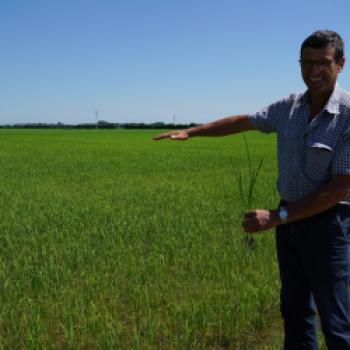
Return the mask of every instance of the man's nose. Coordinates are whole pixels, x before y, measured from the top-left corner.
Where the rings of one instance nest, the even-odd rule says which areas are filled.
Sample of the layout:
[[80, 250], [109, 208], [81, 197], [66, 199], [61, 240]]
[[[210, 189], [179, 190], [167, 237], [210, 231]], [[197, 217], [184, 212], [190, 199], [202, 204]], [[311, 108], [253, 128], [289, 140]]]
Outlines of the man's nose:
[[315, 62], [316, 63], [313, 63], [310, 70], [310, 74], [313, 75], [317, 75], [321, 73], [322, 71], [322, 70], [319, 65], [319, 64]]

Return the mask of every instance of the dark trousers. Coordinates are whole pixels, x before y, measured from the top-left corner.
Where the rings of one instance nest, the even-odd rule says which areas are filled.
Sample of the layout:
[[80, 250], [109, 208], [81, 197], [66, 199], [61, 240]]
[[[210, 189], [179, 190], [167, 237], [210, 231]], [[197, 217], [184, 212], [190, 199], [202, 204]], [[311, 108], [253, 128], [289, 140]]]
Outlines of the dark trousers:
[[350, 266], [350, 206], [339, 204], [324, 212], [309, 218], [292, 223], [278, 226], [276, 232], [277, 253], [280, 271], [281, 285], [281, 311], [284, 321], [285, 335], [284, 350], [317, 349], [315, 309], [317, 308], [328, 350], [350, 350], [350, 302], [348, 290]]

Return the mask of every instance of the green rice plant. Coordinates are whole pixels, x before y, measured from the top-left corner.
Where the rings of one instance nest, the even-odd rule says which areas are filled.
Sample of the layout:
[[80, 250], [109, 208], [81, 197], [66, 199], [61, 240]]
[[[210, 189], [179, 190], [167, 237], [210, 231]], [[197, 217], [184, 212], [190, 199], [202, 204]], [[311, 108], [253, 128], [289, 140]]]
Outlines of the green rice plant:
[[[262, 168], [263, 164], [263, 158], [260, 158], [257, 167], [253, 169], [252, 159], [251, 161], [250, 151], [247, 139], [245, 135], [242, 135], [244, 141], [245, 149], [245, 154], [248, 165], [248, 178], [245, 182], [245, 177], [240, 170], [236, 175], [239, 191], [241, 201], [244, 203], [244, 212], [252, 209], [254, 189], [260, 172]], [[247, 232], [243, 240], [245, 246], [249, 249], [253, 249], [255, 246], [255, 241], [253, 237], [252, 233]]]

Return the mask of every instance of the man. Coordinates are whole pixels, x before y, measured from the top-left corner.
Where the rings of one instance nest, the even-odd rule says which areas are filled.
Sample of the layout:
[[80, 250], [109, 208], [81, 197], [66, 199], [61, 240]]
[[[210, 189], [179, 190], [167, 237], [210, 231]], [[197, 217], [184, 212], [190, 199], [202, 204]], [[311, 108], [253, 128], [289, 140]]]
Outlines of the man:
[[277, 138], [279, 176], [277, 185], [281, 200], [277, 209], [258, 209], [245, 213], [243, 223], [244, 230], [248, 232], [258, 232], [276, 227], [276, 242], [281, 281], [281, 311], [284, 321], [285, 334], [284, 349], [317, 349], [315, 313], [315, 305], [318, 310], [328, 349], [335, 350], [350, 349], [350, 303], [348, 291], [350, 264], [349, 254], [350, 238], [350, 95], [337, 84], [337, 77], [344, 67], [343, 40], [336, 32], [326, 30], [314, 32], [302, 43], [300, 51], [300, 63], [302, 77], [307, 87], [307, 92], [300, 94], [293, 94], [265, 108], [256, 114], [235, 116], [222, 119], [204, 125], [183, 130], [164, 133], [156, 136], [155, 140], [170, 138], [174, 140], [184, 140], [194, 136], [222, 136], [257, 129], [264, 132], [277, 132]]

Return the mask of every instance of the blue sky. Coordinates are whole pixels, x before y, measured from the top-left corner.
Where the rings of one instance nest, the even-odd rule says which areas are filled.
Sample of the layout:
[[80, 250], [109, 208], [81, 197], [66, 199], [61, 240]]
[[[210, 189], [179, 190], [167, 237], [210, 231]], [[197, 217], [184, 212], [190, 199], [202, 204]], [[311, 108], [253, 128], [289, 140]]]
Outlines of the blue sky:
[[[83, 0], [0, 0], [0, 124], [28, 122], [51, 122], [78, 123], [95, 121], [95, 109], [99, 110], [99, 118], [112, 122], [172, 122], [175, 113], [177, 123], [206, 122], [224, 116], [253, 112], [289, 93], [304, 90], [298, 64], [299, 47], [303, 39], [316, 29], [328, 28], [339, 32], [345, 41], [346, 51], [350, 42], [350, 0], [297, 0], [292, 2], [280, 0], [251, 1], [201, 0], [143, 0]], [[350, 66], [345, 68], [339, 80], [343, 87], [350, 90]]]

